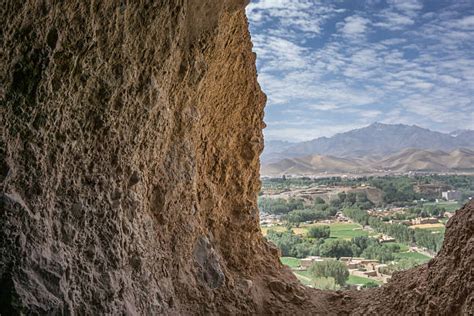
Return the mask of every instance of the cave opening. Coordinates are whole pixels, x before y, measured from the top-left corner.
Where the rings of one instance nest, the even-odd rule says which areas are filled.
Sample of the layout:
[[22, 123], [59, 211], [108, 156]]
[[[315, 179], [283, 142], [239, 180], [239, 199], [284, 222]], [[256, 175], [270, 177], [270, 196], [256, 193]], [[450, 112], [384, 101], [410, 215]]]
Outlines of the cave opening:
[[[447, 223], [457, 210], [470, 201], [473, 195], [472, 150], [472, 103], [464, 103], [474, 95], [469, 77], [456, 75], [465, 70], [463, 64], [457, 62], [456, 55], [474, 57], [467, 49], [474, 45], [471, 39], [465, 47], [462, 43], [445, 46], [452, 38], [453, 32], [471, 32], [455, 24], [470, 18], [461, 8], [472, 10], [472, 5], [458, 6], [452, 3], [436, 4], [414, 1], [340, 2], [276, 1], [254, 0], [246, 8], [257, 65], [258, 81], [267, 96], [265, 111], [264, 149], [261, 158], [260, 172], [262, 184], [258, 199], [261, 231], [280, 250], [281, 260], [303, 284], [321, 289], [360, 289], [378, 287], [388, 282], [393, 274], [422, 265], [433, 259], [442, 247]], [[443, 66], [449, 60], [453, 68], [449, 70]], [[447, 76], [460, 79], [450, 83]], [[467, 129], [459, 130], [459, 123]], [[449, 19], [446, 12], [454, 13]], [[453, 163], [464, 159], [462, 164]]]

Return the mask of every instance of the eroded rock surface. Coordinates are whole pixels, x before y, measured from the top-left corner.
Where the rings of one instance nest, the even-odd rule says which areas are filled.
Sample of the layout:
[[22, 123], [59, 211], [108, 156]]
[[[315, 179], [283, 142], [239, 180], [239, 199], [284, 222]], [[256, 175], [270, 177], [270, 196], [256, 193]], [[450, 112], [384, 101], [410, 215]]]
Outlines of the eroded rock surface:
[[24, 1], [8, 0], [3, 3], [2, 18], [0, 178], [0, 314], [181, 314], [381, 314], [414, 313], [439, 314], [468, 313], [473, 307], [473, 204], [465, 208], [449, 222], [445, 246], [438, 257], [425, 266], [400, 275], [387, 287], [367, 292], [324, 292], [303, 287], [278, 260], [278, 251], [263, 239], [259, 230], [256, 197], [260, 185], [258, 173], [262, 141], [264, 95], [256, 82], [255, 60], [244, 14], [245, 1], [235, 0], [211, 1]]

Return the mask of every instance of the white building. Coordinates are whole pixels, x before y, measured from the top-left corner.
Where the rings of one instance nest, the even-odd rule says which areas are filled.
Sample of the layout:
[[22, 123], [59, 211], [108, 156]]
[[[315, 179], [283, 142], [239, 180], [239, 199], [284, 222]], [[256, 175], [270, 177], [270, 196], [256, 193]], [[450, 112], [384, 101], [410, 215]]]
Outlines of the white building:
[[457, 200], [461, 198], [461, 192], [456, 190], [447, 190], [449, 191], [442, 192], [442, 198], [443, 198], [448, 201]]

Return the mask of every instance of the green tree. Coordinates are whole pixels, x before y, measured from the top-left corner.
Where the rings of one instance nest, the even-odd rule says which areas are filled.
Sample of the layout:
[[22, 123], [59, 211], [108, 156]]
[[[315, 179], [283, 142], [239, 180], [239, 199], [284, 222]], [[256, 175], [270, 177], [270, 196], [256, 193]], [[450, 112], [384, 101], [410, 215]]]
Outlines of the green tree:
[[362, 257], [369, 259], [374, 259], [379, 260], [379, 261], [384, 263], [393, 260], [394, 258], [391, 248], [384, 245], [381, 245], [377, 243], [372, 245], [371, 245], [362, 252]]
[[352, 238], [351, 243], [352, 241], [352, 245], [351, 247], [353, 254], [353, 256], [360, 256], [364, 250], [370, 246], [371, 245], [378, 242], [374, 239], [366, 236], [357, 236]]
[[349, 277], [349, 273], [348, 269], [345, 264], [339, 261], [333, 260], [327, 260], [329, 261], [316, 262], [312, 264], [308, 270], [310, 274], [313, 278], [320, 278], [324, 277], [327, 278], [331, 277], [334, 278], [336, 283], [342, 286], [344, 285]]
[[288, 213], [286, 217], [286, 220], [290, 223], [294, 224], [298, 224], [307, 221], [311, 221], [323, 219], [327, 217], [327, 216], [325, 212], [311, 209], [305, 209], [303, 210], [294, 210]]
[[313, 286], [316, 288], [323, 290], [336, 290], [340, 288], [340, 286], [336, 284], [336, 282], [334, 278], [330, 277], [322, 277], [320, 278], [315, 278], [313, 282]]
[[310, 237], [315, 238], [329, 238], [330, 234], [330, 227], [326, 225], [322, 225], [324, 226], [311, 226], [308, 231], [307, 235]]
[[295, 245], [294, 245], [292, 253], [293, 256], [297, 258], [303, 258], [307, 257], [310, 253], [312, 249], [312, 245], [306, 242], [302, 242], [304, 243], [299, 243]]
[[326, 240], [320, 247], [320, 255], [326, 257], [333, 257], [338, 259], [341, 257], [349, 257], [353, 256], [352, 249], [352, 244], [350, 241], [337, 239], [335, 240]]
[[325, 200], [320, 197], [316, 197], [314, 201], [314, 204], [325, 204]]
[[270, 229], [267, 233], [267, 239], [273, 242], [281, 251], [282, 256], [294, 256], [296, 251], [294, 250], [295, 246], [303, 242], [302, 238], [294, 234], [292, 231], [278, 232]]

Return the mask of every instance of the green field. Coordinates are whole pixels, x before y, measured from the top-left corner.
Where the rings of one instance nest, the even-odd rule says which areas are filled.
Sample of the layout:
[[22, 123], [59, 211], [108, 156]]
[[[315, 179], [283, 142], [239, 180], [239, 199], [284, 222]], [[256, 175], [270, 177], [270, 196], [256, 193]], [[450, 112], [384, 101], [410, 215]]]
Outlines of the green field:
[[292, 257], [280, 257], [280, 259], [281, 263], [290, 267], [291, 268], [296, 268], [300, 266], [300, 259]]
[[352, 223], [334, 223], [329, 225], [330, 227], [330, 238], [345, 239], [349, 240], [354, 237], [361, 236], [368, 236], [368, 231], [363, 230], [362, 226], [358, 224]]
[[441, 202], [437, 203], [435, 202], [425, 203], [422, 205], [427, 206], [437, 206], [442, 207], [446, 209], [446, 211], [450, 212], [455, 211], [461, 208], [461, 207], [458, 202], [449, 202], [445, 201], [447, 202]]
[[[316, 226], [325, 225], [330, 226], [330, 238], [343, 239], [349, 240], [354, 237], [359, 236], [367, 236], [369, 235], [368, 231], [363, 230], [361, 225], [354, 223], [342, 223], [322, 224], [318, 223], [316, 224], [308, 224], [300, 225], [300, 227], [296, 227], [292, 228], [292, 229], [295, 234], [306, 235], [308, 230], [312, 226]], [[286, 231], [287, 227], [281, 225], [270, 227], [261, 227], [263, 235], [266, 235], [268, 230], [272, 229], [279, 232]]]
[[346, 283], [349, 284], [355, 285], [358, 284], [366, 284], [370, 282], [373, 282], [378, 284], [382, 284], [381, 282], [367, 278], [353, 275], [350, 275], [349, 278]]

